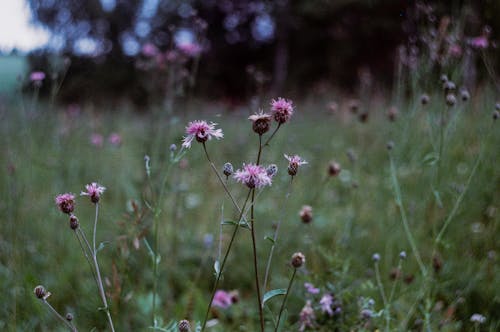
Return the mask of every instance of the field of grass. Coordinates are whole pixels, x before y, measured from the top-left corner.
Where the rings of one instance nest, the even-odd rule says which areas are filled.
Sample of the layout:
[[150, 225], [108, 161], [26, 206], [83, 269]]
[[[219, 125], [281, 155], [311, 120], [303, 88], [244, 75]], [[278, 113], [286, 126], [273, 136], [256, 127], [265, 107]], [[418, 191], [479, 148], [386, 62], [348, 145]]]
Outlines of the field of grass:
[[[282, 125], [269, 145], [262, 150], [262, 165], [275, 163], [279, 170], [271, 186], [256, 192], [255, 227], [261, 284], [272, 242], [264, 237], [272, 237], [278, 221], [280, 225], [267, 290], [286, 288], [293, 271], [289, 258], [298, 251], [306, 255], [306, 265], [298, 270], [287, 299], [283, 331], [299, 331], [302, 309], [309, 299], [315, 314], [314, 326], [304, 330], [325, 331], [421, 330], [432, 331], [498, 331], [500, 327], [500, 230], [499, 124], [491, 118], [495, 107], [495, 95], [486, 89], [465, 102], [447, 108], [441, 93], [432, 94], [430, 104], [422, 106], [418, 95], [401, 105], [395, 122], [388, 121], [385, 107], [373, 108], [366, 123], [342, 107], [334, 115], [326, 110], [326, 99], [294, 100], [296, 111], [290, 121]], [[257, 110], [246, 107], [230, 112], [221, 104], [198, 101], [176, 105], [171, 113], [157, 107], [145, 116], [126, 108], [102, 110], [83, 105], [80, 113], [56, 110], [43, 103], [17, 102], [0, 105], [1, 125], [0, 222], [0, 329], [4, 331], [62, 331], [66, 329], [32, 292], [41, 283], [53, 294], [47, 300], [63, 315], [70, 311], [79, 330], [107, 331], [107, 322], [93, 277], [66, 217], [53, 202], [56, 195], [67, 192], [79, 194], [89, 182], [97, 181], [107, 188], [99, 202], [100, 216], [96, 241], [105, 243], [98, 256], [111, 313], [117, 331], [148, 331], [153, 324], [152, 302], [155, 285], [150, 245], [154, 247], [154, 212], [158, 213], [158, 267], [156, 317], [162, 332], [170, 322], [188, 318], [193, 326], [203, 320], [214, 281], [214, 262], [218, 256], [219, 232], [222, 228], [222, 254], [227, 246], [234, 226], [221, 224], [221, 220], [235, 220], [239, 216], [206, 159], [202, 144], [195, 142], [178, 163], [171, 163], [171, 156], [179, 151], [187, 122], [198, 119], [216, 122], [224, 133], [224, 139], [207, 141], [206, 148], [218, 170], [228, 161], [237, 169], [244, 163], [255, 162], [259, 141], [247, 117]], [[259, 317], [256, 304], [251, 235], [248, 229], [241, 227], [229, 256], [219, 289], [238, 291], [238, 301], [226, 309], [212, 307], [208, 331], [258, 331]], [[94, 220], [94, 206], [87, 197], [77, 197], [75, 212], [82, 228], [90, 235]], [[266, 303], [264, 314], [267, 330], [271, 331], [284, 296], [275, 296]], [[291, 181], [283, 154], [297, 154], [307, 161]], [[227, 186], [242, 206], [248, 190], [229, 177]], [[329, 292], [336, 301], [332, 316], [322, 310], [319, 299]], [[304, 204], [313, 208], [313, 221], [303, 224], [298, 213]], [[327, 174], [330, 160], [340, 163], [342, 170], [336, 177]], [[107, 139], [113, 132], [122, 135], [121, 145], [111, 144]], [[91, 143], [90, 136], [96, 133], [104, 136], [102, 147]], [[303, 283], [310, 282], [321, 291], [317, 294], [308, 293]], [[475, 313], [485, 316], [485, 323], [473, 323], [470, 319]], [[145, 167], [145, 154], [150, 158], [150, 178]], [[401, 250], [406, 252], [406, 260], [399, 260]], [[377, 263], [372, 259], [375, 253], [381, 256]], [[171, 144], [176, 144], [177, 150], [171, 153]], [[157, 208], [147, 207], [158, 200]], [[269, 108], [267, 100], [260, 107]]]

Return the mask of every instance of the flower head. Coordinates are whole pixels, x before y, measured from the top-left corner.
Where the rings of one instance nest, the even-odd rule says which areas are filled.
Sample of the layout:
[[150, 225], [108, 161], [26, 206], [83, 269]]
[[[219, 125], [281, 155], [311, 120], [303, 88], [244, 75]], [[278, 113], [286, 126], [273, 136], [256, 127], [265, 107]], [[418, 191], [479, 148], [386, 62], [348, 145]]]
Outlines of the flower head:
[[188, 123], [186, 130], [187, 136], [183, 138], [182, 146], [189, 149], [194, 138], [201, 143], [205, 142], [213, 137], [219, 139], [223, 137], [222, 129], [215, 129], [216, 123], [210, 123], [210, 124], [205, 121], [201, 120], [197, 120]]
[[310, 283], [306, 282], [305, 284], [304, 282], [304, 287], [305, 287], [307, 292], [311, 294], [319, 294], [320, 290], [319, 288], [314, 287], [314, 285]]
[[44, 72], [40, 71], [33, 71], [35, 72], [31, 72], [30, 77], [30, 81], [35, 82], [40, 82], [44, 80], [46, 76]]
[[311, 222], [313, 219], [313, 214], [312, 207], [308, 205], [303, 205], [299, 213], [299, 215], [303, 223], [307, 224]]
[[83, 196], [89, 196], [92, 202], [94, 203], [98, 203], [100, 198], [100, 195], [104, 192], [106, 188], [102, 186], [95, 182], [90, 183], [92, 184], [88, 184], [84, 187], [86, 188], [86, 192], [81, 192], [82, 197]]
[[250, 116], [248, 119], [252, 121], [252, 127], [253, 131], [261, 135], [268, 131], [270, 127], [270, 124], [272, 117], [270, 114], [265, 113], [262, 111], [258, 112], [260, 113], [256, 113]]
[[312, 308], [311, 301], [309, 300], [308, 299], [305, 305], [302, 309], [299, 316], [300, 322], [300, 324], [299, 331], [303, 331], [308, 327], [314, 327], [315, 322], [315, 318], [314, 309]]
[[260, 188], [267, 185], [271, 185], [272, 181], [266, 170], [263, 166], [252, 164], [244, 164], [242, 169], [235, 172], [233, 176], [237, 182], [240, 182], [246, 185], [250, 188]]
[[481, 324], [485, 322], [486, 321], [486, 317], [480, 314], [476, 313], [470, 317], [470, 321], [474, 323]]
[[484, 49], [488, 48], [489, 44], [487, 36], [482, 35], [482, 36], [475, 37], [470, 40], [470, 43], [473, 48], [478, 49]]
[[291, 117], [294, 111], [293, 107], [293, 103], [291, 100], [287, 100], [283, 98], [280, 97], [276, 100], [272, 100], [271, 105], [271, 111], [274, 118], [277, 123], [282, 124], [288, 121]]
[[291, 263], [294, 268], [298, 268], [302, 267], [305, 263], [306, 259], [304, 254], [300, 252], [297, 252], [292, 255]]
[[333, 314], [332, 306], [333, 304], [333, 296], [330, 294], [325, 294], [320, 300], [321, 309], [323, 313], [326, 313], [330, 316], [334, 315]]
[[230, 293], [223, 290], [217, 290], [214, 296], [214, 298], [212, 302], [212, 306], [217, 307], [224, 309], [225, 309], [231, 306], [232, 302], [232, 297]]
[[181, 320], [178, 324], [178, 328], [179, 332], [189, 332], [191, 328], [188, 320]]
[[122, 138], [120, 134], [116, 133], [111, 133], [108, 139], [109, 143], [114, 146], [120, 146], [122, 142]]
[[294, 176], [297, 174], [299, 166], [305, 164], [307, 164], [307, 161], [303, 160], [300, 156], [297, 155], [289, 156], [285, 154], [284, 153], [284, 157], [289, 161], [288, 171], [289, 175]]
[[92, 133], [90, 139], [91, 144], [95, 146], [95, 147], [99, 147], [99, 148], [103, 146], [104, 139], [102, 135], [98, 133]]
[[70, 193], [66, 193], [56, 196], [55, 201], [57, 205], [62, 212], [67, 214], [71, 214], [74, 210], [75, 200], [74, 202], [75, 198], [74, 194]]

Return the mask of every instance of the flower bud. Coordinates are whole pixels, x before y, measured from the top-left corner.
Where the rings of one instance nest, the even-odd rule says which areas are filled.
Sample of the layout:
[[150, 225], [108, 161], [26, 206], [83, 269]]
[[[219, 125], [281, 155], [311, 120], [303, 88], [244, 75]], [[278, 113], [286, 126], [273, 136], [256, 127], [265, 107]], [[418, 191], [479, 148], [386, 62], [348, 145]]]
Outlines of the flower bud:
[[500, 112], [496, 110], [496, 111], [493, 112], [493, 119], [496, 120], [500, 117]]
[[420, 98], [421, 104], [423, 105], [427, 105], [430, 101], [430, 97], [426, 94], [422, 94]]
[[451, 107], [455, 105], [456, 103], [456, 98], [454, 94], [450, 93], [448, 95], [447, 93], [446, 100], [446, 104]]
[[329, 175], [333, 177], [337, 176], [340, 172], [341, 171], [341, 167], [340, 164], [334, 161], [331, 161], [329, 164], [328, 171]]
[[372, 259], [375, 263], [376, 262], [380, 261], [380, 254], [376, 253], [374, 255], [373, 253]]
[[223, 167], [223, 174], [227, 177], [228, 177], [233, 174], [234, 170], [232, 163], [226, 162]]
[[34, 293], [36, 297], [40, 299], [44, 299], [46, 297], [47, 293], [46, 289], [43, 286], [39, 285], [34, 288]]
[[74, 318], [72, 313], [67, 313], [65, 317], [68, 322], [71, 322]]
[[291, 263], [294, 268], [300, 268], [305, 262], [305, 256], [301, 252], [297, 252], [292, 255]]
[[313, 216], [312, 207], [308, 205], [304, 205], [301, 210], [300, 209], [299, 215], [303, 223], [307, 224], [311, 222], [313, 220]]
[[181, 320], [178, 325], [179, 332], [190, 332], [190, 324], [188, 320]]
[[77, 217], [75, 215], [71, 214], [70, 217], [70, 227], [72, 230], [76, 230], [79, 226], [79, 222]]
[[470, 95], [468, 91], [465, 89], [461, 89], [460, 91], [460, 95], [463, 102], [464, 100], [464, 102], [469, 100], [470, 99]]
[[266, 173], [269, 177], [273, 177], [277, 174], [278, 168], [276, 164], [270, 164], [266, 169]]

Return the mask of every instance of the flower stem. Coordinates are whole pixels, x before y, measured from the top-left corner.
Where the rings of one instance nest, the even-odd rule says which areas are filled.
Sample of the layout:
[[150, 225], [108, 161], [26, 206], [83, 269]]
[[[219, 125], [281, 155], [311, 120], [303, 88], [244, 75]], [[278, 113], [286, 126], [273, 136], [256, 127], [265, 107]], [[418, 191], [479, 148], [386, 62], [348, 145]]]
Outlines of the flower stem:
[[379, 265], [378, 261], [375, 261], [374, 266], [375, 264], [375, 273], [377, 284], [378, 287], [381, 295], [384, 307], [384, 314], [386, 322], [386, 331], [389, 331], [390, 319], [389, 309], [389, 305], [386, 297], [385, 292], [383, 285], [381, 281]]
[[251, 205], [250, 209], [251, 216], [250, 220], [251, 224], [251, 232], [252, 240], [253, 254], [254, 272], [254, 276], [256, 285], [257, 295], [257, 299], [259, 312], [259, 316], [261, 331], [264, 332], [264, 322], [261, 301], [260, 287], [259, 283], [258, 272], [257, 253], [256, 248], [255, 232], [254, 217], [254, 209], [255, 189], [252, 189]]
[[279, 311], [278, 318], [275, 328], [275, 332], [277, 332], [278, 329], [280, 325], [280, 321], [282, 314], [283, 310], [284, 310], [287, 298], [292, 286], [297, 269], [295, 268], [294, 267], [292, 276], [288, 285], [287, 291], [286, 292], [282, 303]]
[[59, 314], [56, 309], [52, 307], [48, 301], [46, 299], [42, 299], [42, 301], [56, 317], [68, 327], [71, 331], [76, 332], [77, 332], [77, 330], [75, 326]]

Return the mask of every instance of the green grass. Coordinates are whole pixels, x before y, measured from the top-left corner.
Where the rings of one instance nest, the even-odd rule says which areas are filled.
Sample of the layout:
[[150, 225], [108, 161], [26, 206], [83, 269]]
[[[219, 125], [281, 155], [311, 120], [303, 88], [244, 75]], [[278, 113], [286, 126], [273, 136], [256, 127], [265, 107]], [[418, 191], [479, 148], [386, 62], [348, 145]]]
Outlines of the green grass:
[[[403, 264], [403, 277], [414, 276], [410, 285], [399, 280], [391, 306], [391, 330], [399, 330], [405, 321], [411, 329], [422, 320], [432, 331], [442, 324], [445, 331], [473, 330], [468, 318], [476, 312], [488, 317], [482, 329], [493, 331], [500, 327], [499, 213], [500, 199], [498, 156], [499, 132], [491, 117], [494, 101], [487, 91], [447, 112], [450, 118], [438, 182], [436, 176], [439, 141], [438, 117], [444, 104], [436, 94], [428, 107], [419, 106], [417, 98], [403, 105], [396, 123], [387, 122], [384, 109], [371, 109], [369, 122], [361, 124], [354, 115], [342, 112], [333, 116], [325, 111], [326, 100], [296, 100], [296, 113], [290, 123], [284, 124], [263, 154], [262, 164], [276, 163], [280, 169], [271, 186], [257, 196], [256, 221], [260, 273], [262, 277], [270, 242], [263, 237], [272, 235], [274, 222], [283, 220], [274, 257], [269, 289], [286, 288], [291, 272], [288, 262], [293, 252], [302, 251], [307, 257], [306, 267], [298, 272], [287, 302], [286, 331], [297, 331], [300, 311], [308, 298], [313, 300], [320, 331], [370, 330], [385, 327], [384, 314], [367, 322], [360, 319], [361, 298], [373, 298], [375, 313], [383, 309], [371, 259], [374, 252], [380, 253], [381, 281], [387, 293], [391, 288], [390, 270], [398, 265], [399, 252], [405, 250], [409, 256]], [[173, 142], [180, 146], [185, 124], [194, 118], [216, 121], [224, 132], [224, 140], [207, 142], [208, 151], [219, 169], [228, 160], [237, 168], [256, 159], [258, 139], [246, 117], [253, 111], [246, 108], [230, 113], [209, 102], [196, 101], [175, 107], [173, 114], [155, 108], [147, 115], [139, 115], [129, 110], [97, 110], [88, 105], [76, 119], [40, 104], [33, 110], [7, 105], [1, 121], [0, 188], [3, 197], [0, 206], [0, 291], [3, 300], [0, 306], [0, 329], [10, 331], [64, 329], [31, 293], [41, 283], [53, 294], [48, 300], [63, 314], [72, 311], [79, 330], [106, 329], [106, 322], [91, 274], [65, 216], [57, 210], [53, 197], [62, 192], [79, 193], [88, 182], [97, 181], [108, 188], [101, 200], [98, 240], [107, 242], [99, 257], [117, 331], [146, 330], [151, 325], [152, 267], [144, 239], [152, 243], [152, 215], [145, 205], [160, 185]], [[238, 216], [206, 161], [201, 145], [195, 142], [180, 165], [175, 165], [169, 176], [160, 222], [159, 315], [165, 323], [186, 318], [196, 321], [202, 320], [212, 285], [221, 209], [226, 220]], [[257, 331], [258, 319], [255, 303], [250, 233], [242, 229], [237, 236], [220, 288], [239, 291], [241, 301], [227, 310], [218, 310], [219, 323], [209, 331]], [[396, 144], [391, 152], [408, 224], [428, 275], [423, 277], [404, 231], [391, 180], [389, 154], [385, 145], [390, 139]], [[312, 282], [324, 292], [332, 292], [342, 304], [342, 316], [331, 318], [320, 313], [317, 296], [306, 294], [302, 283]], [[290, 198], [285, 200], [290, 180], [284, 153], [300, 155], [310, 163], [302, 167], [293, 182]], [[84, 196], [77, 200], [76, 212], [85, 231], [91, 232], [94, 210]], [[115, 131], [123, 135], [123, 144], [117, 148], [106, 142], [101, 149], [90, 145], [89, 136], [95, 131], [106, 136]], [[434, 240], [462, 192], [467, 189], [440, 243], [434, 250]], [[304, 225], [297, 214], [304, 203], [313, 206], [314, 221]], [[328, 161], [337, 160], [343, 167], [337, 178], [327, 177]], [[241, 203], [246, 189], [230, 180], [228, 186]], [[143, 161], [146, 154], [151, 157], [152, 187], [148, 183]], [[214, 245], [207, 249], [202, 242], [205, 234], [214, 234]], [[282, 298], [269, 300], [270, 310], [276, 315]], [[443, 263], [438, 273], [432, 267], [433, 252]], [[468, 180], [480, 153], [482, 157], [468, 187]], [[231, 226], [224, 226], [225, 241], [231, 234]], [[269, 330], [272, 316], [265, 310]], [[139, 211], [134, 214], [131, 202], [136, 202]], [[355, 161], [348, 157], [347, 151], [356, 155]], [[439, 192], [441, 208], [433, 191]]]
[[27, 64], [25, 58], [21, 56], [10, 55], [6, 56], [0, 56], [0, 73], [2, 73], [0, 76], [0, 94], [7, 94], [13, 92], [19, 85], [18, 81], [18, 77], [19, 73], [26, 72]]

